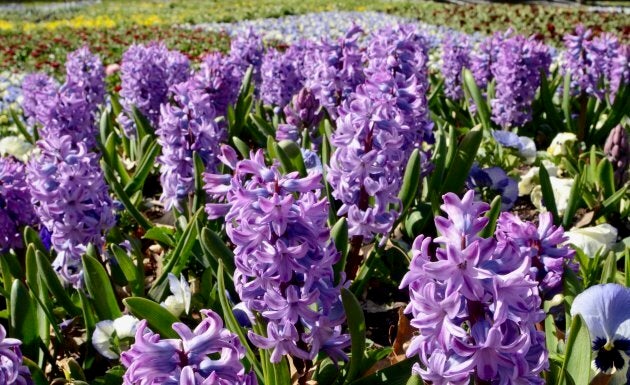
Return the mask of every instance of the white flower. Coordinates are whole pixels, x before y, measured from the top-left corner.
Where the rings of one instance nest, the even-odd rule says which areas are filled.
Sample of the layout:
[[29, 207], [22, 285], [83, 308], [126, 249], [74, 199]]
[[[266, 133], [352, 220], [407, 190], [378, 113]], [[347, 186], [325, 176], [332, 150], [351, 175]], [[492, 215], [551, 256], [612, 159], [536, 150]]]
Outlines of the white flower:
[[594, 257], [599, 250], [602, 254], [611, 249], [616, 242], [618, 232], [616, 228], [609, 224], [606, 223], [595, 226], [582, 228], [573, 228], [564, 234], [568, 236], [568, 242], [580, 248], [589, 257]]
[[[519, 188], [519, 196], [529, 195], [536, 186], [539, 185], [539, 167], [531, 167], [527, 173], [521, 176], [518, 186]], [[551, 162], [547, 160], [543, 160], [542, 163], [545, 168], [550, 176], [557, 176], [557, 167]]]
[[548, 153], [553, 156], [565, 155], [568, 153], [567, 146], [571, 143], [577, 141], [577, 138], [575, 134], [571, 133], [563, 132], [565, 133], [560, 133], [556, 135], [556, 137], [552, 140], [550, 145], [547, 150]]
[[120, 351], [119, 346], [114, 346], [114, 337], [119, 341], [128, 338], [133, 338], [135, 334], [137, 325], [139, 320], [130, 315], [125, 315], [115, 320], [106, 320], [97, 323], [92, 338], [92, 344], [99, 353], [105, 357], [111, 359], [118, 359], [119, 355], [117, 351]]
[[183, 275], [180, 275], [179, 281], [174, 274], [170, 273], [168, 275], [169, 285], [172, 295], [166, 298], [166, 300], [160, 304], [175, 316], [178, 317], [184, 312], [188, 314], [190, 310], [191, 300], [191, 292], [190, 287]]
[[536, 159], [537, 151], [535, 143], [530, 137], [520, 136], [519, 139], [521, 146], [519, 150], [520, 155], [524, 158], [527, 164], [532, 164]]
[[15, 157], [22, 161], [26, 161], [28, 159], [29, 155], [33, 148], [33, 146], [29, 143], [20, 137], [16, 136], [10, 136], [0, 139], [0, 156], [10, 155]]
[[[563, 213], [566, 210], [574, 180], [572, 179], [559, 178], [550, 176], [550, 180], [555, 200], [557, 210], [559, 214]], [[532, 190], [530, 194], [530, 198], [535, 207], [542, 212], [546, 211], [546, 207], [543, 203], [542, 191], [540, 185], [536, 185]]]

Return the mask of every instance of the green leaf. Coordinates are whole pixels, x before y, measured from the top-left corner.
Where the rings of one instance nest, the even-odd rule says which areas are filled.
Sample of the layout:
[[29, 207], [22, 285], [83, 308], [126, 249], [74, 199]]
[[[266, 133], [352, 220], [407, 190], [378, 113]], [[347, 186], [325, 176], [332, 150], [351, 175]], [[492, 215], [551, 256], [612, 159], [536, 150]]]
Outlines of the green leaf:
[[474, 128], [465, 135], [458, 147], [453, 159], [449, 164], [448, 171], [441, 190], [442, 194], [449, 192], [453, 192], [458, 193], [462, 188], [471, 168], [480, 145], [483, 135], [482, 131], [478, 128]]
[[234, 145], [240, 154], [243, 158], [248, 158], [250, 149], [248, 145], [243, 141], [237, 137], [232, 137], [232, 141]]
[[286, 153], [275, 141], [272, 145], [277, 158], [279, 160], [283, 170], [285, 174], [290, 172], [297, 171], [297, 169], [291, 161], [290, 157]]
[[607, 283], [616, 283], [617, 267], [617, 261], [616, 256], [614, 252], [609, 252], [604, 264], [601, 278], [600, 283], [604, 284]]
[[170, 248], [175, 247], [175, 242], [173, 238], [174, 231], [170, 228], [163, 227], [159, 226], [154, 226], [147, 231], [143, 236], [143, 239], [148, 239], [156, 241], [161, 243], [165, 245]]
[[27, 357], [23, 357], [23, 362], [28, 368], [30, 372], [33, 381], [35, 385], [49, 385], [49, 381], [46, 378], [39, 364], [38, 364]]
[[465, 86], [473, 100], [476, 106], [476, 110], [479, 117], [481, 121], [483, 128], [489, 133], [491, 129], [490, 114], [490, 110], [477, 85], [471, 71], [467, 69], [464, 69], [463, 74], [463, 81]]
[[339, 283], [341, 272], [345, 271], [345, 268], [347, 257], [349, 250], [348, 244], [349, 240], [348, 227], [346, 218], [342, 217], [335, 224], [331, 229], [330, 236], [334, 243], [336, 248], [340, 253], [340, 260], [332, 267], [334, 268], [335, 284]]
[[615, 191], [614, 171], [611, 162], [607, 158], [603, 158], [599, 163], [597, 167], [598, 183], [602, 188], [604, 193], [605, 198], [612, 196]]
[[406, 385], [423, 385], [424, 383], [421, 377], [417, 375], [412, 375], [414, 376], [410, 377]]
[[105, 178], [109, 185], [116, 195], [121, 202], [125, 207], [129, 213], [144, 230], [148, 231], [153, 226], [149, 220], [141, 213], [131, 201], [129, 197], [125, 192], [123, 187], [113, 174], [111, 170], [107, 164], [101, 161], [101, 165], [104, 173]]
[[10, 304], [11, 305], [10, 324], [11, 336], [21, 340], [22, 341], [21, 350], [26, 356], [33, 357], [37, 357], [37, 353], [39, 344], [38, 328], [36, 310], [36, 306], [29, 294], [28, 290], [20, 280], [15, 279], [12, 284]]
[[626, 249], [624, 253], [625, 255], [625, 262], [624, 267], [625, 267], [624, 271], [625, 277], [625, 285], [626, 287], [630, 287], [630, 250]]
[[567, 380], [567, 376], [572, 379], [572, 383], [576, 385], [589, 383], [591, 363], [591, 341], [587, 327], [580, 315], [573, 316], [567, 340], [565, 359], [557, 383], [560, 385], [571, 385]]
[[378, 370], [374, 373], [350, 383], [350, 385], [380, 385], [384, 384], [393, 385], [406, 385], [411, 380], [410, 378], [412, 366], [417, 362], [417, 357], [406, 359], [384, 369]]
[[44, 254], [37, 250], [35, 254], [37, 264], [38, 272], [44, 284], [53, 296], [66, 312], [73, 316], [76, 316], [80, 314], [80, 309], [75, 305], [67, 294], [54, 270], [53, 270], [49, 260]]
[[485, 238], [491, 237], [495, 232], [496, 223], [501, 211], [501, 196], [496, 196], [492, 201], [490, 205], [490, 209], [485, 216], [489, 219], [488, 223], [481, 233], [481, 236]]
[[145, 319], [149, 325], [151, 329], [157, 332], [164, 338], [180, 338], [172, 327], [173, 323], [179, 322], [179, 319], [159, 304], [151, 300], [140, 297], [129, 297], [123, 300], [124, 305], [131, 311], [131, 313], [139, 319]]
[[552, 100], [553, 98], [553, 93], [550, 88], [550, 84], [544, 71], [541, 71], [541, 81], [540, 92], [541, 100], [543, 107], [552, 127], [558, 128], [562, 127], [563, 123], [561, 118]]
[[290, 158], [294, 168], [298, 171], [303, 178], [307, 175], [306, 168], [300, 147], [294, 142], [289, 140], [283, 140], [278, 143], [278, 145], [287, 155]]
[[602, 202], [600, 214], [605, 214], [613, 211], [618, 202], [624, 197], [628, 188], [629, 187], [625, 186], [617, 191], [609, 197]]
[[421, 165], [419, 151], [418, 149], [414, 149], [408, 161], [406, 166], [401, 188], [398, 197], [402, 203], [402, 211], [408, 210], [416, 197], [419, 188], [420, 180]]
[[161, 148], [155, 139], [149, 145], [149, 146], [138, 166], [131, 180], [126, 185], [124, 189], [127, 195], [131, 195], [140, 190], [144, 185], [146, 179], [155, 166], [155, 158], [159, 155]]
[[222, 261], [219, 261], [219, 265], [217, 273], [217, 277], [218, 295], [222, 310], [224, 322], [227, 328], [238, 336], [242, 345], [245, 347], [246, 362], [249, 363], [260, 381], [264, 378], [261, 364], [256, 357], [248, 342], [243, 329], [238, 322], [235, 317], [226, 295], [224, 276], [224, 266]]
[[554, 221], [556, 225], [560, 223], [559, 215], [557, 209], [555, 198], [553, 190], [548, 172], [542, 164], [539, 168], [539, 178], [544, 204], [548, 211], [552, 214]]
[[85, 286], [93, 301], [95, 310], [100, 320], [113, 320], [122, 316], [122, 314], [119, 308], [114, 291], [111, 285], [111, 281], [105, 269], [99, 261], [87, 255], [82, 255], [82, 261], [84, 272]]
[[142, 295], [143, 289], [143, 282], [140, 282], [138, 275], [138, 268], [134, 263], [125, 250], [115, 244], [111, 244], [110, 247], [111, 252], [118, 264], [126, 279], [130, 284], [135, 295]]
[[366, 329], [364, 313], [358, 301], [351, 291], [345, 288], [341, 288], [341, 295], [342, 301], [346, 313], [347, 321], [351, 338], [351, 354], [346, 382], [350, 382], [357, 378], [360, 374], [361, 362], [363, 358], [366, 345]]
[[581, 173], [579, 176], [575, 178], [574, 182], [570, 191], [569, 200], [567, 206], [565, 210], [563, 219], [562, 224], [564, 228], [569, 228], [573, 220], [575, 213], [582, 198], [582, 189], [583, 177]]
[[33, 245], [35, 249], [41, 252], [46, 255], [48, 255], [48, 252], [43, 244], [39, 235], [32, 227], [26, 226], [24, 229], [24, 233], [25, 245]]
[[573, 125], [573, 119], [571, 111], [571, 75], [568, 71], [564, 77], [563, 91], [562, 104], [562, 108], [564, 116], [565, 122], [566, 127], [568, 132], [574, 132]]
[[167, 278], [169, 273], [172, 272], [176, 275], [180, 273], [179, 269], [175, 269], [177, 265], [184, 266], [189, 257], [194, 244], [197, 240], [197, 221], [201, 212], [203, 212], [203, 208], [200, 208], [192, 217], [173, 250], [170, 254], [170, 256], [160, 275], [153, 284], [149, 293], [151, 297], [159, 301], [161, 300], [165, 293], [160, 288]]
[[[12, 107], [10, 110], [9, 108], [10, 115], [19, 132], [20, 132], [29, 143], [34, 144], [35, 144], [36, 140], [31, 136], [26, 127], [18, 116], [16, 112]], [[36, 128], [33, 129], [36, 130]]]
[[234, 272], [235, 268], [233, 251], [228, 248], [218, 234], [209, 228], [204, 228], [201, 233], [201, 242], [202, 248], [216, 260], [218, 261], [222, 261], [230, 277]]
[[194, 165], [195, 185], [195, 189], [193, 201], [193, 211], [196, 211], [204, 207], [206, 199], [206, 193], [204, 189], [203, 173], [205, 172], [205, 166], [203, 161], [201, 157], [197, 151], [193, 152]]
[[153, 128], [151, 125], [151, 123], [142, 113], [135, 105], [132, 105], [132, 116], [137, 128], [137, 140], [141, 141], [147, 135], [153, 134]]

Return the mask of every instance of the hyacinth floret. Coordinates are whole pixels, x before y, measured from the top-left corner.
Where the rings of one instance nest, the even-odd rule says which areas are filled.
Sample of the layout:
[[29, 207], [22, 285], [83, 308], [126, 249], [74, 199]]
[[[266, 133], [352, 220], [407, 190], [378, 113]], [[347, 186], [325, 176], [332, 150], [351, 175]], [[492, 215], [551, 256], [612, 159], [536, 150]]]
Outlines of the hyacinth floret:
[[261, 36], [254, 31], [252, 27], [246, 31], [238, 34], [231, 41], [229, 57], [243, 75], [251, 65], [252, 69], [252, 82], [258, 96], [260, 87], [262, 81], [262, 74], [261, 69], [263, 61], [264, 51], [264, 45]]
[[161, 199], [165, 204], [165, 208], [169, 210], [173, 207], [183, 210], [182, 204], [194, 188], [195, 173], [194, 168], [194, 153], [198, 154], [208, 170], [214, 170], [218, 162], [216, 158], [219, 152], [219, 144], [225, 137], [225, 130], [219, 127], [215, 120], [215, 112], [211, 98], [204, 88], [197, 88], [200, 84], [192, 79], [186, 82], [175, 85], [171, 89], [171, 103], [162, 104], [159, 128], [156, 132], [162, 152], [158, 159], [161, 173], [160, 179], [163, 190]]
[[459, 100], [463, 98], [464, 94], [462, 86], [462, 69], [470, 67], [470, 57], [472, 48], [470, 41], [467, 35], [459, 33], [452, 32], [447, 34], [442, 42], [442, 65], [441, 69], [445, 82], [444, 84], [446, 96], [454, 100]]
[[195, 88], [203, 89], [208, 94], [209, 99], [213, 106], [217, 116], [225, 116], [229, 106], [235, 103], [237, 98], [243, 74], [231, 57], [223, 55], [217, 52], [208, 54], [203, 60], [198, 71], [196, 71], [191, 81], [195, 82]]
[[10, 248], [21, 248], [23, 244], [22, 239], [22, 229], [26, 226], [32, 226], [38, 221], [31, 202], [31, 196], [29, 188], [26, 182], [26, 177], [24, 164], [11, 157], [2, 157], [0, 160], [0, 252], [6, 252]]
[[23, 358], [20, 347], [22, 343], [20, 340], [13, 338], [7, 338], [7, 334], [5, 328], [0, 324], [0, 383], [8, 385], [32, 385], [33, 383], [29, 369], [23, 364]]
[[58, 254], [52, 265], [60, 276], [67, 282], [77, 287], [81, 285], [82, 277], [81, 257], [90, 243], [100, 250], [104, 243], [104, 235], [115, 223], [113, 204], [98, 161], [98, 155], [90, 152], [84, 142], [73, 142], [72, 137], [67, 136], [53, 137], [38, 142], [40, 155], [32, 159], [27, 167], [27, 181], [31, 191], [32, 203], [41, 222], [51, 233], [51, 245]]
[[321, 105], [325, 108], [331, 118], [335, 119], [339, 116], [337, 110], [341, 103], [366, 79], [363, 71], [364, 59], [357, 40], [365, 33], [359, 26], [355, 25], [346, 32], [344, 37], [335, 42], [324, 40], [307, 54], [305, 61], [307, 65], [303, 72], [306, 79], [304, 85], [313, 91]]
[[388, 72], [382, 71], [372, 74], [365, 84], [360, 85], [340, 109], [340, 117], [336, 120], [337, 128], [331, 138], [331, 144], [337, 148], [331, 158], [327, 174], [327, 179], [333, 189], [332, 195], [342, 203], [337, 215], [347, 215], [350, 236], [362, 236], [367, 242], [377, 234], [389, 234], [398, 215], [398, 209], [394, 207], [399, 203], [397, 196], [401, 180], [402, 167], [406, 155], [403, 148], [404, 138], [400, 133], [402, 118], [395, 93], [396, 85], [395, 78]]
[[186, 81], [190, 75], [188, 58], [180, 52], [168, 50], [164, 44], [155, 42], [147, 45], [137, 44], [132, 45], [123, 55], [121, 67], [121, 82], [120, 101], [124, 111], [118, 116], [118, 120], [127, 136], [131, 137], [136, 135], [136, 128], [132, 116], [132, 107], [135, 106], [149, 121], [153, 127], [157, 127], [159, 123], [160, 111], [160, 105], [167, 102], [169, 88], [174, 85]]
[[287, 50], [286, 52], [282, 53], [276, 49], [272, 48], [265, 53], [261, 66], [262, 81], [261, 88], [261, 98], [264, 103], [281, 109], [287, 105], [291, 100], [292, 96], [297, 93], [302, 86], [302, 82], [297, 71], [292, 51]]
[[208, 203], [206, 208], [209, 218], [225, 217], [227, 235], [235, 246], [234, 250], [236, 269], [234, 275], [235, 289], [248, 309], [261, 315], [267, 324], [267, 337], [250, 332], [249, 339], [259, 348], [272, 349], [271, 362], [279, 362], [285, 354], [304, 360], [312, 360], [321, 350], [335, 359], [347, 359], [342, 349], [349, 345], [349, 336], [341, 333], [341, 326], [345, 318], [340, 299], [340, 286], [334, 283], [333, 265], [339, 258], [326, 226], [328, 207], [327, 198], [321, 198], [321, 173], [314, 172], [301, 179], [296, 172], [282, 175], [277, 162], [266, 166], [262, 150], [250, 154], [250, 158], [238, 161], [235, 150], [228, 146], [223, 146], [220, 160], [234, 171], [234, 175], [205, 174], [206, 191], [218, 203]]
[[539, 282], [541, 295], [546, 298], [550, 298], [562, 290], [563, 275], [565, 267], [577, 271], [577, 265], [574, 260], [575, 251], [565, 244], [568, 238], [564, 233], [562, 226], [554, 226], [552, 214], [548, 212], [539, 214], [539, 222], [537, 226], [530, 222], [521, 220], [518, 216], [511, 213], [502, 213], [497, 222], [496, 234], [498, 239], [505, 241], [509, 239], [520, 248], [521, 253], [532, 260], [531, 271], [533, 278]]
[[395, 80], [396, 86], [395, 90], [396, 106], [400, 111], [402, 119], [400, 133], [404, 139], [404, 146], [408, 157], [415, 148], [421, 148], [423, 142], [433, 143], [433, 123], [430, 118], [427, 97], [429, 87], [428, 72], [428, 44], [424, 36], [413, 25], [398, 25], [382, 29], [374, 33], [367, 49], [368, 66], [365, 71], [368, 77], [382, 71], [390, 73]]
[[471, 54], [470, 59], [470, 69], [472, 74], [479, 89], [485, 90], [493, 78], [492, 70], [492, 66], [498, 59], [500, 48], [504, 40], [508, 38], [512, 33], [512, 29], [509, 29], [504, 32], [500, 31], [496, 32], [491, 36], [485, 38]]
[[482, 215], [490, 208], [487, 203], [475, 201], [473, 191], [468, 191], [461, 200], [453, 192], [443, 195], [444, 203], [441, 207], [448, 217], [437, 216], [434, 223], [440, 235], [434, 239], [420, 235], [413, 243], [410, 270], [402, 279], [401, 288], [408, 287], [411, 301], [404, 311], [414, 316], [410, 324], [419, 330], [407, 350], [407, 356], [419, 355], [423, 367], [416, 363], [411, 371], [434, 384], [467, 384], [473, 379], [493, 384], [511, 384], [515, 383], [544, 384], [540, 373], [548, 366], [544, 332], [536, 330], [536, 324], [544, 319], [537, 283], [530, 275], [531, 260], [509, 239], [483, 238], [478, 234], [488, 225], [488, 219]]
[[521, 126], [532, 119], [532, 113], [531, 104], [536, 96], [536, 92], [541, 82], [541, 76], [547, 76], [551, 62], [551, 57], [547, 46], [533, 38], [526, 38], [521, 35], [517, 35], [504, 40], [500, 47], [496, 62], [492, 66], [492, 72], [496, 82], [496, 97], [491, 101], [492, 113], [492, 118], [494, 122], [505, 128]]
[[224, 328], [222, 319], [211, 310], [200, 310], [204, 318], [194, 330], [181, 322], [174, 323], [172, 327], [180, 338], [162, 339], [148, 328], [146, 320], [142, 320], [137, 326], [134, 343], [130, 349], [121, 354], [121, 362], [126, 368], [122, 384], [130, 385], [256, 385], [257, 381], [253, 372], [246, 373], [243, 365], [240, 360], [244, 358], [245, 350], [241, 344], [237, 335]]
[[276, 138], [278, 141], [285, 140], [291, 140], [299, 143], [302, 137], [302, 133], [306, 131], [311, 142], [312, 148], [317, 148], [319, 144], [320, 140], [317, 129], [324, 115], [324, 112], [314, 94], [309, 88], [302, 88], [283, 109], [285, 115], [286, 123], [277, 125]]
[[630, 44], [624, 44], [619, 47], [611, 65], [610, 72], [610, 77], [611, 99], [613, 100], [619, 89], [624, 84], [627, 88], [630, 83]]
[[23, 84], [23, 91], [24, 95], [23, 108], [29, 124], [41, 124], [40, 136], [46, 138], [70, 135], [75, 142], [86, 142], [89, 148], [94, 147], [96, 143], [95, 139], [97, 131], [96, 123], [96, 115], [99, 105], [104, 102], [104, 70], [100, 59], [85, 47], [69, 54], [66, 64], [67, 78], [63, 85], [57, 86], [56, 82], [45, 75], [37, 74], [27, 76]]

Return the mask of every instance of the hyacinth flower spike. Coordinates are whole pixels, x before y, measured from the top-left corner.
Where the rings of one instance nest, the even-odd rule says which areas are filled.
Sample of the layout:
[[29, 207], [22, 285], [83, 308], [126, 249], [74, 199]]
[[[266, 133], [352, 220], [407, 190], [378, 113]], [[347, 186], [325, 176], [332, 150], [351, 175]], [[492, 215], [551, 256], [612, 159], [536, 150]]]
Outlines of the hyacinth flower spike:
[[586, 290], [575, 298], [571, 310], [572, 317], [579, 314], [584, 320], [590, 333], [594, 358], [593, 366], [599, 371], [605, 374], [611, 375], [609, 385], [616, 385], [627, 384], [630, 380], [630, 373], [629, 369], [630, 361], [630, 310], [630, 289], [617, 284], [605, 284], [591, 287]]

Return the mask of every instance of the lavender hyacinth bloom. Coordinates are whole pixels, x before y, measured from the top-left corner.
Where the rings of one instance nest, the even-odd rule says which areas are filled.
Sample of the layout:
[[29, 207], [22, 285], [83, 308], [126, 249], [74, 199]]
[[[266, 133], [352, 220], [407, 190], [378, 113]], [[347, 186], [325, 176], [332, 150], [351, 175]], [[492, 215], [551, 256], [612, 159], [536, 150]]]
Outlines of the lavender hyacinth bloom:
[[337, 148], [331, 158], [327, 178], [333, 189], [332, 195], [342, 203], [337, 215], [347, 215], [350, 236], [358, 236], [369, 242], [376, 234], [388, 234], [399, 212], [392, 206], [399, 203], [397, 196], [401, 180], [401, 171], [405, 155], [400, 125], [402, 118], [396, 104], [395, 92], [396, 88], [395, 79], [387, 72], [376, 72], [364, 84], [360, 85], [340, 109], [340, 116], [337, 120], [337, 129], [331, 137], [331, 144]]
[[548, 73], [551, 60], [548, 47], [532, 38], [527, 39], [520, 34], [502, 41], [497, 60], [491, 68], [496, 81], [496, 97], [491, 101], [493, 121], [505, 128], [521, 126], [531, 120], [532, 116], [531, 104], [534, 99], [541, 80], [541, 71], [546, 77]]
[[323, 41], [308, 54], [305, 60], [308, 64], [303, 73], [306, 78], [305, 86], [313, 91], [320, 103], [327, 111], [330, 117], [334, 119], [338, 117], [337, 109], [341, 104], [356, 88], [360, 84], [364, 82], [365, 78], [363, 71], [363, 57], [357, 41], [363, 33], [362, 29], [356, 25], [347, 31], [344, 37], [335, 43], [327, 41]]
[[328, 204], [326, 198], [321, 198], [321, 173], [314, 172], [301, 179], [296, 172], [281, 176], [277, 162], [267, 167], [262, 150], [250, 155], [250, 159], [238, 161], [236, 153], [231, 147], [223, 146], [220, 160], [234, 171], [234, 175], [205, 174], [206, 190], [218, 202], [205, 205], [209, 218], [225, 217], [227, 235], [234, 244], [235, 264], [234, 283], [240, 298], [251, 311], [259, 313], [267, 322], [267, 337], [250, 332], [249, 337], [253, 344], [264, 349], [272, 349], [271, 362], [277, 363], [287, 354], [302, 360], [312, 360], [321, 350], [335, 360], [347, 358], [342, 349], [349, 345], [349, 336], [341, 333], [341, 326], [345, 318], [340, 299], [340, 286], [334, 284], [333, 265], [339, 258], [326, 227]]
[[497, 61], [500, 49], [501, 46], [504, 40], [512, 34], [512, 30], [510, 29], [504, 32], [496, 32], [491, 36], [484, 39], [479, 45], [477, 49], [473, 51], [470, 57], [470, 69], [477, 85], [481, 90], [485, 90], [490, 82], [493, 78], [492, 69], [493, 64]]
[[462, 85], [462, 69], [470, 67], [470, 60], [471, 48], [470, 41], [467, 35], [452, 32], [447, 34], [442, 43], [442, 72], [445, 82], [444, 84], [446, 96], [454, 100], [460, 100], [464, 95]]
[[142, 320], [137, 326], [134, 344], [126, 351], [121, 354], [121, 362], [127, 369], [123, 377], [124, 385], [203, 385], [207, 384], [228, 385], [257, 385], [256, 378], [252, 372], [246, 373], [240, 360], [245, 356], [245, 350], [237, 336], [223, 327], [223, 322], [217, 314], [210, 310], [200, 310], [205, 319], [193, 330], [181, 322], [174, 323], [172, 327], [180, 337], [179, 339], [163, 339], [148, 329], [146, 320]]
[[183, 82], [189, 78], [189, 61], [182, 53], [175, 51], [169, 51], [163, 43], [152, 43], [147, 45], [134, 44], [124, 53], [121, 66], [121, 104], [125, 111], [119, 115], [118, 120], [128, 137], [135, 136], [135, 124], [131, 118], [132, 106], [136, 106], [155, 128], [159, 124], [160, 105], [167, 101], [168, 91], [171, 86]]
[[281, 53], [277, 50], [272, 48], [267, 51], [263, 58], [261, 69], [262, 76], [261, 95], [262, 100], [265, 104], [274, 106], [280, 109], [289, 103], [293, 95], [300, 89], [302, 85], [294, 63], [294, 59], [289, 51]]
[[99, 250], [104, 244], [104, 235], [114, 224], [113, 204], [108, 194], [108, 189], [98, 162], [98, 155], [89, 152], [84, 142], [74, 143], [70, 136], [48, 138], [37, 142], [42, 154], [32, 159], [27, 168], [27, 181], [31, 190], [32, 202], [42, 224], [51, 231], [51, 243], [58, 255], [52, 265], [61, 277], [67, 282], [77, 287], [81, 285], [82, 273], [81, 257], [90, 242]]
[[237, 98], [243, 74], [231, 57], [225, 56], [220, 53], [212, 53], [204, 57], [199, 69], [192, 78], [196, 88], [203, 89], [207, 93], [217, 115], [218, 116], [225, 116], [227, 112], [228, 106], [235, 103]]
[[38, 123], [42, 126], [40, 132], [41, 136], [45, 138], [70, 135], [75, 142], [85, 142], [89, 148], [94, 147], [97, 130], [95, 123], [98, 106], [104, 102], [104, 71], [101, 61], [85, 47], [69, 54], [66, 65], [67, 77], [66, 82], [60, 87], [51, 79], [43, 75], [32, 75], [26, 78], [23, 87], [24, 96], [23, 107], [30, 124]]
[[611, 98], [613, 100], [619, 89], [624, 84], [627, 88], [630, 83], [630, 45], [626, 44], [620, 46], [610, 68], [610, 76]]
[[623, 183], [630, 166], [630, 141], [628, 132], [622, 125], [618, 125], [612, 129], [605, 142], [604, 148], [604, 152], [606, 156], [611, 163], [613, 167], [616, 182], [619, 186]]
[[66, 80], [68, 84], [72, 84], [82, 90], [89, 104], [94, 107], [104, 103], [105, 99], [105, 70], [99, 57], [91, 53], [87, 46], [85, 46], [77, 50], [68, 54], [66, 64]]
[[163, 189], [161, 199], [165, 204], [165, 209], [170, 210], [173, 206], [182, 211], [182, 203], [194, 189], [194, 153], [198, 154], [208, 170], [214, 170], [217, 163], [216, 157], [219, 151], [219, 143], [225, 138], [225, 130], [220, 128], [215, 121], [215, 113], [210, 96], [203, 88], [197, 88], [198, 82], [191, 80], [171, 87], [173, 103], [162, 104], [159, 128], [156, 132], [158, 141], [162, 148], [162, 153], [158, 159], [161, 166], [161, 182]]
[[539, 214], [539, 223], [537, 227], [531, 222], [522, 221], [517, 215], [509, 213], [502, 213], [498, 219], [496, 233], [498, 239], [506, 242], [510, 240], [518, 246], [522, 254], [531, 258], [531, 274], [539, 282], [541, 294], [546, 298], [550, 298], [562, 290], [562, 280], [565, 266], [577, 272], [577, 265], [573, 259], [575, 252], [569, 246], [564, 244], [568, 239], [562, 227], [553, 225], [553, 219], [550, 212]]
[[[517, 383], [544, 384], [540, 372], [548, 367], [544, 333], [536, 330], [535, 324], [544, 319], [537, 285], [528, 272], [531, 262], [512, 241], [480, 237], [479, 233], [487, 226], [488, 219], [482, 214], [490, 208], [486, 203], [476, 202], [472, 191], [468, 191], [461, 200], [454, 193], [443, 195], [444, 203], [441, 207], [449, 217], [436, 217], [435, 224], [440, 235], [434, 240], [420, 235], [412, 246], [413, 256], [409, 271], [404, 277], [400, 286], [409, 288], [410, 302], [405, 311], [413, 315], [412, 325], [418, 329], [418, 334], [412, 340], [407, 352], [408, 356], [419, 355], [426, 368], [415, 365], [412, 372], [435, 384], [468, 384], [472, 378], [495, 384]], [[432, 243], [440, 246], [433, 252]]]
[[291, 103], [284, 107], [284, 112], [286, 120], [286, 124], [279, 124], [276, 134], [277, 141], [286, 140], [291, 140], [296, 142], [300, 142], [302, 132], [306, 131], [312, 144], [317, 148], [320, 141], [317, 136], [318, 134], [317, 128], [324, 114], [320, 104], [311, 90], [307, 88], [302, 88], [292, 99]]
[[25, 226], [30, 226], [36, 223], [37, 219], [31, 201], [31, 195], [27, 184], [24, 165], [13, 158], [6, 158], [2, 157], [0, 160], [0, 252], [5, 252], [10, 248], [21, 248], [23, 244], [22, 241], [22, 228]]
[[230, 58], [243, 75], [251, 65], [252, 68], [252, 82], [255, 87], [257, 96], [262, 80], [261, 66], [263, 61], [264, 47], [262, 37], [251, 28], [243, 33], [239, 34], [232, 40], [230, 48]]
[[20, 349], [21, 341], [13, 338], [7, 338], [6, 329], [0, 324], [0, 383], [8, 385], [32, 385], [33, 383], [29, 370], [23, 363], [22, 353]]

